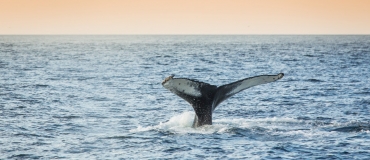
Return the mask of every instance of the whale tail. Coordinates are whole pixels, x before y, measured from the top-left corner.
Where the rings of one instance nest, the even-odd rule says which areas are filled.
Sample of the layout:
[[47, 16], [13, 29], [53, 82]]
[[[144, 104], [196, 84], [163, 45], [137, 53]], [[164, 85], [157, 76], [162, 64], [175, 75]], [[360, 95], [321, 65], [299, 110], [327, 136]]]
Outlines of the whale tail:
[[193, 127], [198, 127], [204, 125], [212, 125], [212, 114], [216, 107], [222, 102], [232, 96], [242, 91], [251, 87], [272, 82], [280, 79], [285, 75], [282, 73], [280, 73], [276, 75], [263, 75], [252, 77], [247, 78], [228, 84], [217, 87], [217, 86], [195, 80], [184, 78], [173, 78], [173, 75], [166, 78], [162, 83], [163, 87], [164, 87], [185, 100], [191, 104], [196, 114], [193, 123]]

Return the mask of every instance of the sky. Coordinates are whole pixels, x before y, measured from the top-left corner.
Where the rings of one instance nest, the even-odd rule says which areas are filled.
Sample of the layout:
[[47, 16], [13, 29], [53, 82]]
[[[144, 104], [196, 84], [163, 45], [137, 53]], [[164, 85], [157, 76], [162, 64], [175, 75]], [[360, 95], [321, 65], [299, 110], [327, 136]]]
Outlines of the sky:
[[0, 0], [0, 35], [32, 35], [36, 34], [51, 35], [72, 35], [76, 34], [81, 35], [104, 35], [108, 34], [113, 35], [132, 34], [136, 35], [145, 34], [370, 34], [370, 0]]

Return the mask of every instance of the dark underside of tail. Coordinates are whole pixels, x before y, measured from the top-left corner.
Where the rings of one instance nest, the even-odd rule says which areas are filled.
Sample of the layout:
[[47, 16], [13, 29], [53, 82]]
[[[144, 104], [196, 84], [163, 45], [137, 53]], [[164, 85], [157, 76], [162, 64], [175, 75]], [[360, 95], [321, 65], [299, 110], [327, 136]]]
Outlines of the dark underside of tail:
[[193, 123], [193, 127], [198, 127], [204, 125], [212, 125], [212, 121], [213, 103], [214, 98], [216, 89], [217, 89], [217, 86], [211, 85], [204, 83], [203, 84], [198, 87], [200, 87], [201, 97], [189, 96], [188, 94], [184, 99], [189, 102], [192, 106], [195, 112], [194, 122]]
[[203, 96], [201, 97], [189, 97], [187, 101], [191, 104], [196, 114], [194, 120], [192, 127], [197, 127], [205, 125], [212, 125], [212, 116], [213, 112], [218, 105], [223, 101], [230, 97], [228, 96], [227, 96], [223, 93], [228, 93], [234, 88], [232, 87], [217, 87], [213, 85], [203, 85], [199, 88]]

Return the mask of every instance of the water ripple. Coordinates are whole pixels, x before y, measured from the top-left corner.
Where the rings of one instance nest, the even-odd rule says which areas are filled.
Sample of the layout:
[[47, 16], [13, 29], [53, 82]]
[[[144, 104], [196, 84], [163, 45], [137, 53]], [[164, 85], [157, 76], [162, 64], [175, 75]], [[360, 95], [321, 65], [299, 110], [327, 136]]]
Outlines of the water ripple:
[[[0, 36], [0, 159], [251, 159], [367, 159], [370, 155], [370, 128], [369, 121], [370, 77], [368, 63], [370, 59], [370, 36], [235, 36]], [[172, 73], [177, 76], [200, 80], [211, 84], [220, 85], [255, 75], [281, 73], [285, 73], [284, 78], [278, 82], [255, 87], [242, 92], [223, 102], [214, 112], [213, 125], [194, 129], [190, 127], [195, 116], [192, 107], [184, 101], [161, 86], [161, 81]]]

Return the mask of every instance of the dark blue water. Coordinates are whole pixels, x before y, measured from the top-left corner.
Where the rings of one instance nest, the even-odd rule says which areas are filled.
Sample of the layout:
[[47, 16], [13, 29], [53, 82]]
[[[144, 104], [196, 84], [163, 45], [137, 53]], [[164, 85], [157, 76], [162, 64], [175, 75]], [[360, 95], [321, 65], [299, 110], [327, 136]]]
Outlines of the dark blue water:
[[[0, 36], [0, 159], [164, 159], [168, 158], [179, 159], [229, 159], [233, 158], [252, 159], [370, 159], [370, 36]], [[276, 74], [281, 72], [285, 73], [284, 78], [276, 82], [258, 86], [244, 91], [225, 101], [217, 108], [213, 116], [213, 125], [194, 129], [191, 126], [194, 114], [190, 105], [161, 86], [162, 79], [172, 74], [181, 77], [195, 79], [216, 85], [221, 85], [252, 76], [263, 74]]]

